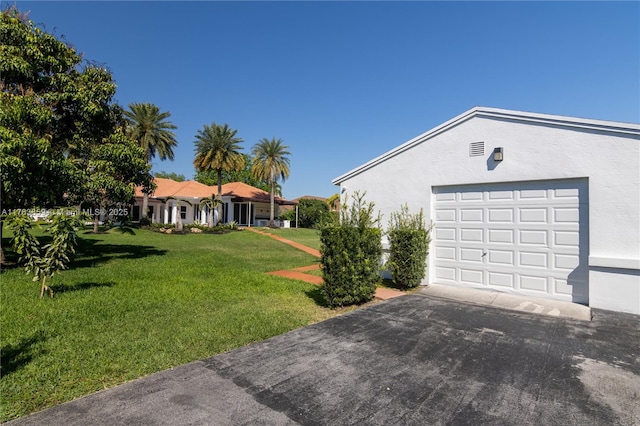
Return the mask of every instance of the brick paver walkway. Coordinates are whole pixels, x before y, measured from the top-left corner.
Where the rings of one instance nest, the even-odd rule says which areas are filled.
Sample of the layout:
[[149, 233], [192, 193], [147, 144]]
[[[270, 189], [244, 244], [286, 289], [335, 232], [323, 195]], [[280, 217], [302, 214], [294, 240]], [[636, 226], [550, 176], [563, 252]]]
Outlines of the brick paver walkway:
[[[313, 270], [317, 270], [321, 268], [320, 264], [316, 264], [287, 270], [282, 270], [270, 272], [268, 274], [307, 282], [316, 285], [321, 285], [323, 281], [322, 277], [304, 273]], [[255, 228], [245, 228], [245, 229], [274, 239], [319, 258], [322, 256], [319, 251], [296, 242], [260, 230]], [[374, 297], [379, 300], [386, 300], [392, 298], [401, 296], [406, 294], [400, 291], [387, 288], [377, 288]]]

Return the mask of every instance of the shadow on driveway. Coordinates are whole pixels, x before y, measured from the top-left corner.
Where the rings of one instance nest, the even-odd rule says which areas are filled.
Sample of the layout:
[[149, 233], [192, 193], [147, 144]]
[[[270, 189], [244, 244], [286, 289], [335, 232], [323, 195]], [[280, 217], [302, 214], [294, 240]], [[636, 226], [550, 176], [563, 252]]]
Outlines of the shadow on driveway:
[[593, 322], [553, 318], [445, 300], [418, 293], [383, 302], [205, 360], [181, 366], [20, 419], [12, 424], [197, 424], [236, 425], [240, 424], [377, 425], [472, 424], [557, 425], [640, 424], [640, 317], [593, 309]]

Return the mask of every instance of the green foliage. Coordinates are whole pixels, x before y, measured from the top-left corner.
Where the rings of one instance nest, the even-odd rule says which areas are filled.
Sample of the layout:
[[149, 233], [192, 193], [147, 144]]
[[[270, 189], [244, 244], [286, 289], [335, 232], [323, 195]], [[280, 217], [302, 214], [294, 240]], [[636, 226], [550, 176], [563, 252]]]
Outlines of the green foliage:
[[83, 202], [91, 203], [93, 208], [131, 201], [134, 187], [138, 185], [149, 186], [150, 179], [143, 149], [136, 150], [131, 141], [124, 135], [122, 109], [111, 101], [117, 88], [111, 74], [106, 68], [83, 63], [82, 56], [64, 42], [38, 28], [14, 7], [9, 7], [0, 14], [0, 142], [0, 162], [1, 200], [5, 209], [78, 205]]
[[[76, 192], [82, 191], [75, 196], [96, 209], [103, 209], [115, 206], [121, 203], [129, 203], [133, 200], [135, 193], [135, 185], [151, 186], [150, 166], [146, 161], [143, 149], [125, 135], [122, 128], [118, 128], [110, 135], [102, 140], [102, 144], [91, 146], [89, 159], [81, 163], [86, 167], [82, 171], [85, 177], [82, 182], [77, 183]], [[99, 216], [95, 215], [94, 220], [94, 232], [97, 232]]]
[[[321, 200], [309, 199], [300, 199], [298, 206], [298, 226], [304, 228], [312, 228], [316, 229], [320, 228], [322, 224], [331, 221], [329, 206], [327, 203]], [[295, 220], [295, 210], [292, 210], [293, 215]]]
[[42, 281], [40, 297], [42, 298], [45, 291], [49, 291], [50, 297], [53, 297], [53, 291], [46, 283], [47, 278], [51, 278], [57, 273], [67, 268], [71, 260], [70, 256], [75, 253], [75, 248], [77, 244], [77, 238], [76, 227], [81, 226], [81, 220], [75, 215], [71, 215], [66, 212], [58, 212], [49, 216], [50, 224], [48, 231], [53, 237], [53, 241], [41, 247], [39, 242], [31, 233], [33, 220], [24, 212], [17, 211], [9, 214], [6, 219], [7, 225], [13, 232], [14, 236], [12, 242], [15, 251], [19, 256], [19, 262], [24, 266], [26, 274], [33, 274], [33, 281]]
[[374, 218], [374, 204], [364, 202], [364, 194], [355, 193], [353, 197], [353, 205], [344, 207], [341, 213], [340, 222], [332, 222], [327, 224], [320, 229], [321, 257], [324, 283], [322, 290], [327, 303], [332, 307], [342, 306], [363, 303], [371, 300], [374, 296], [376, 287], [380, 280], [379, 270], [382, 251], [381, 240], [381, 231], [377, 226], [379, 219]]
[[[129, 105], [129, 110], [123, 112], [126, 123], [126, 134], [143, 150], [147, 164], [157, 155], [163, 160], [167, 159], [172, 160], [174, 159], [173, 149], [177, 144], [174, 133], [171, 130], [178, 128], [170, 122], [165, 120], [172, 115], [168, 112], [161, 112], [157, 106], [149, 103], [133, 103]], [[148, 215], [148, 200], [149, 194], [155, 189], [155, 185], [149, 180], [143, 183], [143, 195], [142, 218], [146, 219]]]
[[174, 157], [173, 149], [177, 144], [174, 133], [170, 131], [178, 127], [166, 120], [171, 116], [170, 112], [160, 112], [159, 107], [150, 103], [131, 103], [128, 110], [123, 113], [127, 124], [126, 129], [127, 135], [135, 141], [144, 151], [148, 162], [157, 155], [162, 160], [168, 159], [173, 161]]
[[[215, 171], [217, 180], [218, 192], [218, 197], [222, 197], [222, 173], [226, 171], [240, 171], [244, 166], [244, 156], [239, 152], [240, 144], [244, 141], [236, 136], [237, 130], [231, 129], [227, 124], [219, 125], [214, 122], [209, 125], [204, 125], [202, 129], [198, 131], [195, 142], [196, 148], [196, 155], [194, 161], [194, 165], [197, 171]], [[218, 220], [222, 219], [222, 205], [218, 204]]]
[[18, 257], [18, 263], [24, 266], [27, 273], [37, 267], [37, 261], [40, 257], [40, 243], [33, 234], [33, 228], [34, 222], [32, 218], [25, 212], [18, 210], [7, 215], [4, 219], [8, 228], [12, 230], [13, 236], [11, 244]]
[[273, 139], [262, 138], [257, 144], [252, 147], [253, 161], [252, 172], [254, 177], [259, 180], [265, 180], [269, 183], [270, 201], [270, 221], [269, 226], [274, 228], [274, 199], [276, 192], [276, 185], [278, 181], [283, 182], [289, 177], [290, 171], [290, 161], [288, 156], [292, 154], [288, 151], [289, 147], [283, 143], [282, 139], [271, 138]]
[[154, 174], [156, 178], [162, 178], [169, 179], [173, 180], [177, 182], [182, 182], [186, 180], [186, 177], [182, 174], [178, 174], [174, 172], [169, 172], [161, 171]]
[[422, 210], [417, 214], [410, 213], [407, 205], [403, 205], [400, 211], [392, 213], [389, 225], [388, 235], [390, 246], [390, 252], [387, 264], [392, 276], [393, 281], [396, 285], [407, 288], [413, 288], [419, 285], [425, 275], [427, 258], [430, 240], [430, 230], [425, 227], [424, 219]]
[[[244, 160], [244, 167], [239, 170], [223, 170], [221, 175], [222, 177], [221, 183], [224, 184], [234, 182], [241, 182], [263, 190], [268, 192], [270, 187], [268, 181], [256, 179], [253, 175], [251, 171], [253, 164], [253, 159], [248, 154], [241, 154]], [[217, 172], [214, 170], [200, 170], [196, 172], [194, 179], [199, 182], [206, 185], [213, 186], [217, 185]]]
[[146, 217], [143, 217], [139, 220], [138, 225], [141, 227], [148, 227], [152, 225], [152, 222], [150, 218]]
[[244, 166], [244, 156], [238, 151], [241, 149], [240, 144], [244, 141], [236, 136], [237, 130], [231, 129], [227, 124], [219, 125], [214, 122], [209, 125], [204, 125], [202, 130], [198, 130], [196, 137], [196, 156], [194, 160], [194, 165], [197, 171], [215, 171], [217, 175], [217, 179], [216, 184], [221, 185], [222, 173], [226, 171], [240, 171]]
[[337, 193], [335, 193], [326, 200], [326, 202], [329, 206], [331, 211], [338, 211], [340, 203], [340, 195]]

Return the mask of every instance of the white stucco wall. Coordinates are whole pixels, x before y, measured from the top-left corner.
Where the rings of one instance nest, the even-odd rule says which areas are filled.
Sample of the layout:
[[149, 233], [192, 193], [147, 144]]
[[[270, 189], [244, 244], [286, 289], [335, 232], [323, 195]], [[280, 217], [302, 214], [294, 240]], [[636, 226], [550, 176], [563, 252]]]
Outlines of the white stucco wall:
[[[407, 202], [412, 212], [423, 208], [427, 222], [432, 220], [432, 189], [437, 186], [577, 178], [588, 178], [589, 202], [590, 306], [640, 314], [640, 277], [637, 273], [640, 268], [640, 126], [587, 120], [582, 123], [578, 119], [564, 120], [553, 116], [506, 114], [486, 114], [479, 111], [465, 114], [407, 143], [404, 152], [390, 152], [334, 180], [348, 195], [355, 191], [366, 192], [366, 201], [373, 201], [382, 214], [385, 228], [391, 213]], [[484, 141], [486, 154], [476, 157], [469, 157], [469, 143]], [[491, 158], [494, 147], [504, 147], [504, 160], [496, 164]], [[433, 281], [428, 267], [426, 283]]]

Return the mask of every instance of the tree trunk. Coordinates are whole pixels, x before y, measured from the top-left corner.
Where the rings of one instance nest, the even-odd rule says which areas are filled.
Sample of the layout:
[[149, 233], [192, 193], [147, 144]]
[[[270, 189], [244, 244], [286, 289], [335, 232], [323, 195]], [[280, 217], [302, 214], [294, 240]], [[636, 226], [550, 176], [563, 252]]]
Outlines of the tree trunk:
[[41, 288], [40, 298], [42, 299], [46, 290], [48, 290], [51, 298], [53, 298], [53, 292], [46, 284], [46, 274], [43, 278]]
[[218, 177], [217, 175], [218, 181], [218, 196], [217, 194], [218, 200], [217, 210], [218, 212], [218, 222], [219, 224], [222, 220], [222, 205], [221, 201], [222, 191], [222, 169], [218, 169], [217, 171]]
[[99, 214], [94, 214], [93, 225], [93, 234], [97, 234], [99, 230]]
[[214, 207], [213, 203], [209, 206], [207, 206], [208, 216], [208, 226], [209, 228], [213, 228], [214, 226]]
[[[2, 219], [3, 214], [1, 217], [0, 215], [0, 265], [4, 265], [5, 261], [4, 253], [2, 243], [3, 230], [4, 222]], [[2, 211], [2, 196], [0, 196], [0, 211]]]
[[2, 265], [5, 263], [5, 259], [4, 254], [2, 243], [3, 229], [4, 221], [0, 220], [0, 265]]
[[145, 220], [148, 216], [148, 205], [149, 195], [146, 193], [144, 193], [143, 196], [142, 213], [141, 217]]
[[274, 201], [275, 183], [274, 172], [272, 168], [271, 173], [270, 180], [271, 185], [270, 198], [270, 218], [269, 227], [271, 228], [275, 228], [274, 215]]

